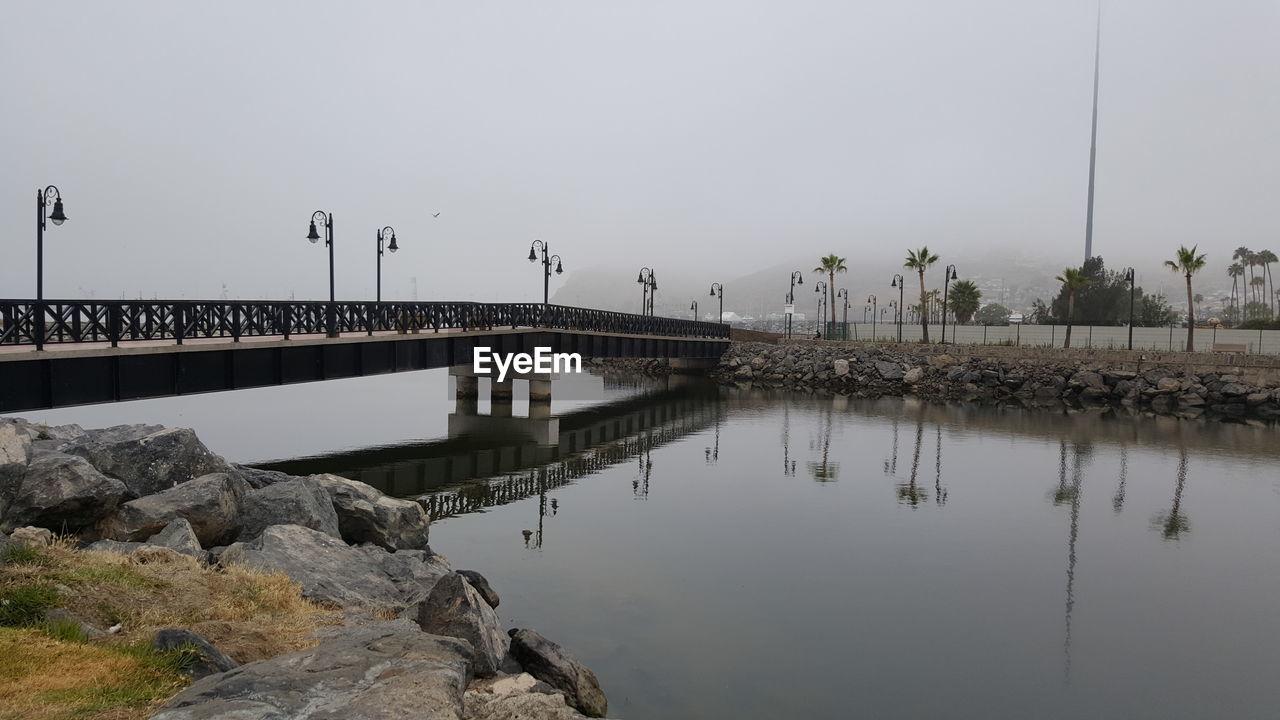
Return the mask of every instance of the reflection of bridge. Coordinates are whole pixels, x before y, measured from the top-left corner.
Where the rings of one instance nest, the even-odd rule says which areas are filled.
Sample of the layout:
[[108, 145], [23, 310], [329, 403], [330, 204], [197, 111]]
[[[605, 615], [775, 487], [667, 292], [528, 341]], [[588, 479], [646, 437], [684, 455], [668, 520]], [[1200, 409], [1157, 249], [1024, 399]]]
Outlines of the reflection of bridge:
[[728, 345], [728, 325], [552, 305], [521, 303], [357, 303], [126, 301], [117, 302], [0, 300], [0, 412], [5, 412], [239, 389], [470, 364], [475, 347], [489, 347], [499, 353], [531, 353], [538, 347], [590, 357], [672, 358], [698, 362], [714, 362]]
[[[611, 466], [624, 463], [636, 456], [717, 423], [724, 413], [720, 387], [699, 381], [682, 385], [678, 375], [661, 382], [668, 385], [660, 390], [554, 417], [498, 417], [501, 427], [491, 426], [495, 432], [484, 432], [485, 422], [470, 424], [465, 434], [426, 443], [375, 448], [268, 464], [263, 467], [295, 474], [329, 472], [365, 482], [394, 496], [419, 498], [433, 518], [463, 514], [545, 493]], [[547, 427], [558, 427], [553, 437], [548, 437]], [[482, 421], [490, 416], [469, 416]]]

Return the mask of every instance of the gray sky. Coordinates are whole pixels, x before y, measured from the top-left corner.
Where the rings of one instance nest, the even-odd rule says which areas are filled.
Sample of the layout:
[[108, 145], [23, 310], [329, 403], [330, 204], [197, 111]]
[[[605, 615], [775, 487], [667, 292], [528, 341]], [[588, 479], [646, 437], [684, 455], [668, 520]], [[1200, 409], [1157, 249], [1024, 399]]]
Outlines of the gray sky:
[[[926, 243], [950, 260], [980, 248], [1009, 247], [1028, 255], [1077, 262], [1082, 253], [1095, 5], [1090, 0], [842, 2], [539, 2], [77, 2], [0, 4], [0, 138], [0, 297], [34, 295], [33, 190], [53, 182], [62, 188], [70, 221], [46, 235], [46, 295], [217, 297], [224, 282], [229, 296], [322, 298], [327, 294], [327, 254], [303, 240], [311, 211], [325, 208], [336, 215], [339, 298], [373, 298], [375, 229], [394, 224], [403, 250], [384, 259], [384, 297], [408, 299], [416, 275], [419, 299], [538, 300], [541, 278], [524, 259], [533, 237], [549, 240], [569, 271], [613, 264], [627, 283], [640, 265], [684, 265], [715, 280], [830, 250], [895, 271], [906, 246]], [[1221, 275], [1235, 246], [1280, 248], [1280, 42], [1280, 4], [1270, 0], [1113, 0], [1104, 9], [1095, 252], [1112, 262], [1169, 257], [1180, 242], [1211, 252], [1210, 274]]]

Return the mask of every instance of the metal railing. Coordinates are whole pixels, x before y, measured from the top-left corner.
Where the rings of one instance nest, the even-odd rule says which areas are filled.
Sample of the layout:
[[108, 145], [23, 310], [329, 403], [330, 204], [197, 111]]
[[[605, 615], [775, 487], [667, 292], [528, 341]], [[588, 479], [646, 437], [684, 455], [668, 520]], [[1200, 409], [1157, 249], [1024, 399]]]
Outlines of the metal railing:
[[182, 345], [183, 340], [221, 338], [237, 341], [244, 337], [280, 337], [286, 339], [298, 335], [457, 330], [487, 330], [497, 328], [546, 328], [623, 334], [728, 339], [730, 326], [723, 324], [536, 303], [407, 302], [179, 301], [147, 300], [129, 301], [58, 300], [0, 300], [0, 346], [110, 342], [113, 347], [122, 342], [168, 340]]

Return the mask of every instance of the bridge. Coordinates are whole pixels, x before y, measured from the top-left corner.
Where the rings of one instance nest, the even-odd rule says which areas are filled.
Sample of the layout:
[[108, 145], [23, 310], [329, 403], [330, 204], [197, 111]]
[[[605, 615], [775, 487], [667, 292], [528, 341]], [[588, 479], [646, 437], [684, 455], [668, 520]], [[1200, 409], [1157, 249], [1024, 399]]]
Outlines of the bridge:
[[584, 358], [669, 358], [692, 366], [713, 364], [729, 345], [729, 325], [539, 303], [414, 302], [172, 301], [0, 300], [0, 413], [231, 390], [437, 368], [470, 365], [475, 347], [488, 347], [499, 353], [530, 353], [540, 347], [559, 353], [579, 353]]

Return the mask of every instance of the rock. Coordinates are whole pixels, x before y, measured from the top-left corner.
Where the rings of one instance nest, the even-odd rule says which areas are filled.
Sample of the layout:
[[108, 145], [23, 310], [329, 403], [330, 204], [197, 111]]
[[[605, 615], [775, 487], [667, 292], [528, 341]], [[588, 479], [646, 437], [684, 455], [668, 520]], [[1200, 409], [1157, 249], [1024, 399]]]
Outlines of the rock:
[[274, 483], [248, 493], [241, 503], [239, 540], [250, 540], [272, 525], [298, 525], [322, 532], [336, 538], [341, 538], [337, 514], [329, 495], [316, 481], [309, 478], [298, 478]]
[[764, 357], [756, 356], [750, 361], [750, 365], [753, 370], [758, 371], [763, 370], [767, 363]]
[[1205, 405], [1205, 399], [1199, 394], [1189, 392], [1183, 394], [1178, 397], [1178, 403], [1180, 407], [1197, 407]]
[[342, 628], [315, 647], [248, 664], [199, 680], [170, 700], [151, 720], [283, 720], [294, 718], [313, 720], [388, 720], [406, 718], [421, 720], [458, 720], [463, 717], [463, 696], [469, 677], [466, 642], [424, 634], [405, 621], [393, 621], [352, 628]]
[[1249, 393], [1246, 397], [1246, 403], [1251, 406], [1255, 406], [1260, 405], [1268, 401], [1270, 397], [1270, 393], [1266, 392], [1255, 392], [1253, 393]]
[[369, 545], [352, 548], [341, 540], [312, 529], [294, 525], [270, 526], [251, 542], [237, 542], [220, 553], [219, 563], [224, 566], [239, 564], [259, 570], [282, 572], [301, 586], [303, 596], [314, 601], [330, 603], [342, 607], [355, 607], [398, 614], [427, 596], [438, 580], [451, 572], [446, 565], [424, 551], [401, 551], [390, 553], [380, 547]]
[[62, 452], [83, 457], [101, 472], [123, 482], [133, 498], [151, 495], [208, 474], [230, 472], [231, 468], [222, 458], [209, 451], [198, 439], [192, 430], [151, 425], [124, 425], [91, 431], [60, 446]]
[[904, 383], [911, 385], [917, 385], [923, 378], [923, 369], [919, 367], [912, 367], [903, 374], [902, 379]]
[[23, 425], [10, 421], [0, 421], [0, 519], [5, 518], [10, 503], [17, 494], [32, 457], [32, 444], [30, 436]]
[[448, 573], [437, 581], [429, 594], [419, 602], [412, 612], [412, 617], [424, 632], [467, 640], [472, 648], [473, 672], [480, 677], [492, 676], [497, 672], [509, 648], [510, 640], [502, 629], [500, 620], [493, 609], [459, 573]]
[[338, 526], [342, 539], [351, 544], [372, 543], [390, 550], [426, 548], [428, 540], [429, 519], [421, 505], [412, 501], [389, 498], [367, 484], [333, 475], [324, 474], [311, 476], [329, 495], [338, 518]]
[[191, 524], [187, 519], [179, 517], [168, 524], [159, 532], [148, 539], [149, 544], [167, 547], [180, 553], [199, 557], [203, 557], [203, 548]]
[[474, 681], [464, 696], [465, 720], [578, 720], [585, 717], [567, 705], [565, 695], [556, 692], [527, 673], [521, 673], [488, 680]]
[[193, 661], [182, 669], [184, 673], [196, 679], [231, 670], [240, 666], [237, 662], [219, 650], [200, 635], [184, 629], [161, 629], [156, 634], [151, 645], [160, 651], [182, 650], [194, 656]]
[[563, 651], [560, 646], [530, 629], [512, 629], [510, 633], [512, 654], [527, 672], [565, 694], [570, 705], [590, 717], [604, 717], [607, 713], [607, 700], [594, 674], [590, 670]]
[[1087, 388], [1105, 388], [1105, 382], [1103, 376], [1097, 372], [1085, 371], [1074, 373], [1067, 384], [1067, 387], [1080, 390]]
[[39, 548], [49, 547], [53, 541], [53, 535], [51, 531], [45, 528], [31, 527], [21, 527], [13, 530], [9, 536], [9, 540], [14, 543], [30, 547]]
[[1156, 391], [1160, 393], [1171, 393], [1181, 390], [1181, 384], [1176, 378], [1168, 377], [1162, 377], [1157, 380], [1155, 387]]
[[881, 378], [887, 380], [901, 380], [904, 375], [903, 367], [897, 363], [878, 360], [872, 363], [876, 371]]
[[232, 473], [243, 480], [253, 489], [260, 489], [278, 482], [301, 479], [297, 476], [292, 476], [280, 471], [260, 469], [238, 464], [231, 463]]
[[489, 606], [496, 609], [500, 603], [500, 599], [498, 595], [492, 588], [486, 578], [478, 572], [469, 570], [458, 570], [457, 573], [465, 578], [470, 585], [476, 590]]
[[1246, 386], [1237, 382], [1227, 382], [1219, 390], [1223, 396], [1234, 397], [1243, 396], [1250, 393], [1250, 389]]
[[110, 540], [100, 540], [90, 544], [83, 549], [87, 552], [112, 552], [125, 555], [130, 555], [135, 550], [146, 544], [142, 542], [133, 542]]
[[29, 465], [17, 492], [12, 498], [0, 528], [28, 525], [35, 525], [77, 532], [86, 527], [90, 527], [115, 510], [127, 490], [122, 482], [103, 475], [82, 458], [58, 453], [39, 455]]
[[161, 492], [129, 501], [120, 506], [117, 512], [100, 523], [99, 528], [103, 537], [117, 540], [144, 541], [160, 531], [173, 520], [180, 517], [189, 521], [202, 546], [213, 546], [232, 541], [239, 533], [239, 514], [241, 501], [249, 489], [245, 481], [226, 473], [215, 473], [198, 478]]
[[959, 362], [955, 357], [944, 353], [929, 358], [928, 363], [931, 367], [940, 370], [947, 369], [955, 365]]
[[75, 625], [83, 635], [89, 638], [97, 638], [106, 634], [100, 629], [90, 624], [79, 617], [71, 613], [64, 608], [52, 608], [44, 613], [44, 620], [48, 623], [71, 624]]
[[735, 370], [733, 374], [735, 378], [746, 379], [750, 379], [753, 375], [753, 371], [751, 367], [747, 365], [743, 365]]
[[833, 363], [833, 371], [835, 376], [840, 377], [846, 376], [849, 372], [849, 361], [845, 359], [836, 359]]

